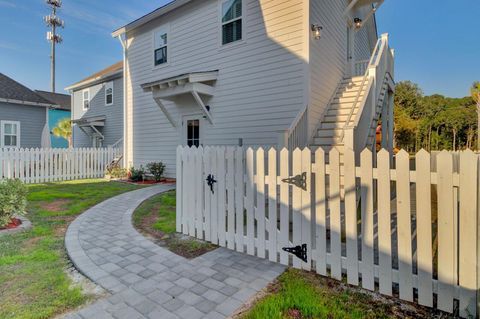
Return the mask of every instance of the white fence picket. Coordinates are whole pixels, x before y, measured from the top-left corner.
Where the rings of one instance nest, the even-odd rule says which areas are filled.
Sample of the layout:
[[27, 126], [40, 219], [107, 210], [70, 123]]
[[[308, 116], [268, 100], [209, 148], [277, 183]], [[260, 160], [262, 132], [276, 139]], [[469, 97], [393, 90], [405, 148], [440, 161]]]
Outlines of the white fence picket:
[[203, 183], [203, 159], [204, 153], [203, 147], [199, 147], [196, 153], [194, 173], [194, 178], [193, 182], [195, 186], [194, 192], [195, 200], [195, 215], [196, 221], [195, 225], [196, 229], [196, 237], [203, 240], [203, 217], [204, 197], [202, 185]]
[[234, 250], [235, 248], [235, 195], [234, 197], [235, 189], [235, 179], [234, 156], [234, 151], [235, 151], [233, 147], [229, 147], [226, 149], [227, 171], [226, 181], [227, 197], [227, 248]]
[[226, 245], [226, 197], [225, 166], [225, 147], [217, 147], [217, 172], [215, 176], [217, 176], [218, 190], [218, 196], [217, 194], [218, 202], [218, 211], [217, 209], [218, 217], [218, 237], [220, 246], [225, 247]]
[[244, 252], [244, 242], [245, 230], [244, 228], [245, 224], [244, 217], [245, 219], [244, 208], [245, 197], [244, 194], [244, 172], [243, 149], [239, 147], [235, 152], [235, 201], [236, 223], [236, 250], [239, 252]]
[[443, 311], [449, 312], [453, 312], [453, 289], [455, 276], [454, 271], [455, 266], [454, 263], [454, 217], [452, 212], [454, 211], [453, 192], [453, 162], [451, 154], [445, 151], [440, 153], [437, 157], [437, 167], [438, 183], [437, 187], [438, 209], [438, 241], [438, 308]]
[[268, 239], [269, 245], [268, 250], [269, 260], [275, 262], [277, 261], [277, 220], [278, 222], [277, 210], [277, 153], [275, 149], [271, 148], [268, 153], [268, 220], [269, 224], [268, 231]]
[[[358, 250], [358, 239], [357, 204], [356, 198], [357, 197], [355, 155], [353, 149], [346, 149], [344, 155], [344, 176], [345, 208], [345, 232], [346, 236], [347, 276], [347, 282], [352, 285], [358, 285], [359, 281]], [[324, 187], [325, 182], [323, 182], [320, 187]]]
[[[289, 195], [289, 184], [281, 182], [280, 187], [280, 228], [279, 241], [280, 247], [285, 247], [289, 246], [290, 223], [289, 220], [289, 208], [290, 204]], [[285, 148], [283, 148], [280, 153], [280, 178], [284, 179], [289, 177], [289, 151]], [[289, 257], [287, 252], [283, 250], [280, 250], [280, 264], [288, 265], [289, 261]]]
[[391, 203], [390, 199], [391, 193], [390, 184], [391, 186], [390, 175], [390, 156], [389, 152], [385, 150], [381, 150], [377, 155], [378, 179], [378, 198], [383, 200], [378, 200], [378, 210], [377, 214], [378, 226], [378, 243], [379, 265], [379, 291], [383, 294], [390, 296], [392, 295], [392, 266], [391, 231], [392, 227], [391, 222]]
[[247, 235], [247, 253], [251, 255], [255, 254], [254, 215], [255, 214], [254, 209], [254, 153], [253, 149], [249, 148], [246, 153], [246, 173], [247, 171], [246, 180], [246, 200], [245, 207], [246, 211]]
[[430, 154], [424, 150], [422, 150], [416, 154], [416, 199], [422, 199], [416, 201], [417, 240], [417, 258], [418, 280], [418, 301], [420, 305], [431, 307], [433, 306], [433, 287], [432, 283], [433, 275], [432, 233], [431, 191], [431, 177]]
[[316, 259], [315, 257], [316, 265], [316, 272], [324, 276], [327, 276], [327, 241], [326, 206], [327, 208], [326, 201], [327, 200], [326, 193], [326, 182], [325, 178], [326, 174], [325, 169], [325, 153], [320, 147], [315, 153], [315, 195], [316, 199], [315, 206], [315, 219], [316, 223], [315, 227], [316, 237]]
[[305, 174], [305, 187], [301, 193], [302, 200], [301, 217], [302, 223], [301, 230], [302, 244], [306, 244], [307, 255], [307, 260], [302, 263], [302, 269], [307, 270], [311, 270], [312, 234], [311, 236], [312, 221], [311, 198], [311, 161], [312, 157], [311, 152], [307, 147], [302, 152], [302, 169], [301, 167], [302, 174]]
[[364, 149], [361, 154], [361, 200], [362, 246], [362, 266], [361, 270], [362, 276], [362, 287], [369, 290], [374, 290], [374, 236], [373, 209], [374, 211], [373, 202], [373, 170], [372, 166], [373, 162], [372, 157], [372, 152], [368, 149]]
[[477, 267], [476, 263], [477, 259], [477, 232], [478, 204], [477, 200], [478, 196], [478, 156], [470, 151], [460, 153], [459, 201], [460, 205], [459, 220], [459, 272], [460, 298], [459, 297], [460, 314], [463, 318], [469, 315], [476, 317], [476, 293]]
[[[211, 199], [212, 201], [211, 194], [211, 190], [209, 186], [204, 184], [203, 188], [204, 194], [204, 209], [203, 213], [204, 219], [204, 236], [205, 240], [210, 241], [212, 237], [211, 224]], [[204, 183], [206, 183], [206, 179], [211, 173], [211, 149], [208, 145], [204, 150], [204, 161], [203, 165], [204, 175]], [[184, 183], [185, 179], [184, 177], [181, 183]], [[178, 189], [178, 184], [177, 187]]]
[[340, 280], [342, 279], [341, 254], [342, 245], [341, 240], [341, 223], [340, 200], [340, 155], [337, 148], [333, 148], [329, 154], [329, 165], [330, 169], [329, 178], [329, 195], [328, 199], [330, 222], [330, 233], [331, 259], [330, 257], [331, 265], [331, 273], [333, 278]]
[[255, 214], [257, 230], [257, 256], [261, 258], [265, 258], [265, 207], [266, 203], [265, 198], [265, 153], [263, 148], [259, 148], [256, 153], [256, 214]]
[[[301, 246], [302, 244], [302, 192], [301, 188], [297, 187], [293, 187], [292, 194], [292, 207], [293, 211], [292, 216], [293, 227], [292, 232], [293, 246]], [[298, 148], [293, 151], [293, 156], [292, 175], [297, 176], [302, 174], [302, 151]], [[298, 268], [302, 268], [302, 264], [300, 258], [293, 258], [293, 267]]]

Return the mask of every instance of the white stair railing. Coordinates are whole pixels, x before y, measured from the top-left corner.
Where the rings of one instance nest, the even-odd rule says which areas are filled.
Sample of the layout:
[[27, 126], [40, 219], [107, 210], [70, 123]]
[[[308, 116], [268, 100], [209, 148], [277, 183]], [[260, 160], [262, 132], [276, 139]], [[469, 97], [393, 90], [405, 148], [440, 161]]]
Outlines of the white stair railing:
[[290, 150], [294, 150], [296, 148], [302, 148], [308, 145], [309, 140], [308, 127], [308, 106], [301, 109], [297, 116], [289, 128], [285, 131], [280, 133], [279, 140], [278, 144], [280, 148], [284, 147]]
[[[388, 43], [388, 34], [382, 34], [376, 45], [361, 83], [355, 99], [344, 126], [342, 134], [342, 139], [345, 146], [354, 150], [359, 150], [365, 148], [369, 133], [369, 130], [376, 112], [377, 103], [381, 93], [384, 82], [387, 76], [393, 78], [393, 54]], [[358, 111], [353, 124], [350, 124], [354, 112], [358, 107]]]

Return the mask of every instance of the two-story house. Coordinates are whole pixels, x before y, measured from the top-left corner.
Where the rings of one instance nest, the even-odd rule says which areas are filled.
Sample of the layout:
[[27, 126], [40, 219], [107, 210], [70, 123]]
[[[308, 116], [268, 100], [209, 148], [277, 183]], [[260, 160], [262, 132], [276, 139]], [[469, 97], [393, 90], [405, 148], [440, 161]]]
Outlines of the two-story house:
[[137, 166], [152, 161], [163, 161], [166, 165], [166, 175], [175, 176], [175, 149], [179, 144], [192, 146], [207, 145], [276, 145], [292, 147], [353, 147], [357, 148], [374, 145], [376, 126], [381, 117], [386, 140], [391, 140], [391, 110], [393, 85], [393, 51], [389, 49], [387, 35], [377, 36], [375, 12], [383, 1], [353, 0], [176, 0], [114, 31], [113, 36], [120, 39], [124, 55], [124, 122], [125, 164]]
[[72, 101], [71, 119], [72, 121], [72, 139], [74, 147], [91, 147], [114, 146], [122, 147], [123, 131], [123, 62], [118, 62], [66, 88], [70, 92]]

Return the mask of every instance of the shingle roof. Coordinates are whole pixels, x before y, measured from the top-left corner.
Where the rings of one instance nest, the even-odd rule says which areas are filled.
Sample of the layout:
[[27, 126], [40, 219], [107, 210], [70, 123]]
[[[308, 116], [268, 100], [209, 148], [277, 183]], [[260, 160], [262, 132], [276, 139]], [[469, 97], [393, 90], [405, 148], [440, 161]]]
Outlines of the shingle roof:
[[58, 105], [57, 109], [60, 109], [70, 111], [71, 109], [71, 96], [66, 94], [55, 93], [44, 91], [39, 90], [35, 90], [36, 93], [53, 104]]
[[84, 86], [86, 84], [92, 83], [96, 81], [96, 80], [100, 80], [106, 78], [115, 74], [123, 70], [123, 61], [120, 61], [104, 69], [85, 78], [80, 81], [77, 82], [66, 88], [67, 90], [70, 89], [75, 89], [75, 88]]
[[18, 102], [27, 102], [37, 104], [42, 104], [44, 106], [53, 104], [25, 86], [19, 83], [5, 75], [0, 72], [0, 99], [12, 100]]

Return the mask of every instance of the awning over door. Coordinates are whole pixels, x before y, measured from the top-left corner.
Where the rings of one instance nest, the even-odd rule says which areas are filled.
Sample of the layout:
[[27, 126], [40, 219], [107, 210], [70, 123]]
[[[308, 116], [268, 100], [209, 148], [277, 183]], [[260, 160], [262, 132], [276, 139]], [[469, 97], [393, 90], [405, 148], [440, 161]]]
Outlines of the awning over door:
[[172, 100], [181, 95], [186, 94], [192, 95], [198, 106], [210, 123], [213, 124], [213, 119], [209, 110], [201, 97], [210, 97], [214, 95], [214, 89], [213, 84], [217, 79], [218, 75], [218, 71], [210, 71], [206, 72], [197, 72], [184, 74], [148, 83], [142, 84], [141, 87], [146, 92], [152, 92], [152, 96], [173, 127], [177, 126], [176, 122], [166, 108], [162, 100]]
[[91, 137], [98, 137], [102, 139], [103, 141], [104, 137], [103, 135], [99, 130], [99, 129], [105, 126], [105, 122], [106, 118], [105, 116], [98, 116], [94, 117], [82, 118], [77, 120], [73, 120], [72, 123], [77, 125], [85, 134]]

